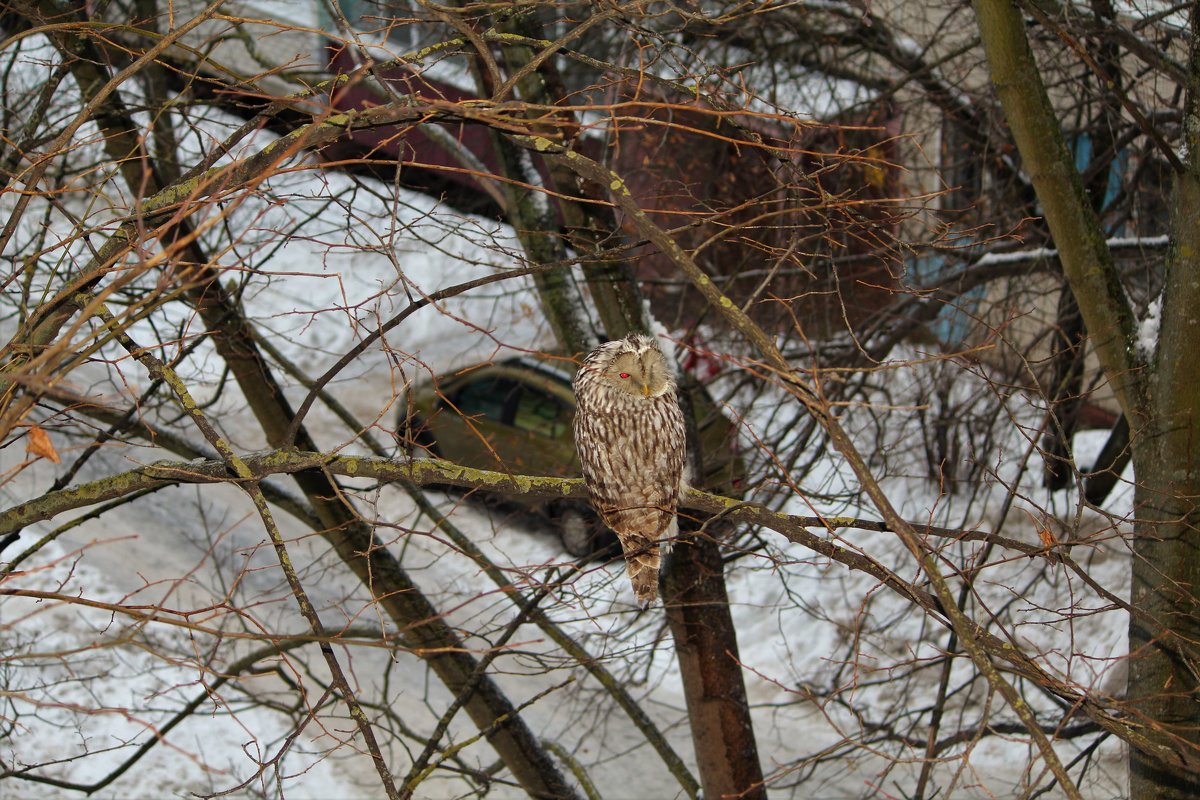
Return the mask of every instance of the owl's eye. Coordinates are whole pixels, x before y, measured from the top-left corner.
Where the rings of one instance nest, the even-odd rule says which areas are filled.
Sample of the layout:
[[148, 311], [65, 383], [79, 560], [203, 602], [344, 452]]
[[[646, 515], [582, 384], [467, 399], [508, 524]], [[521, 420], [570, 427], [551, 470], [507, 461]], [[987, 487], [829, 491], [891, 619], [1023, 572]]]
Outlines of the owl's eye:
[[628, 379], [630, 376], [630, 374], [625, 372], [621, 372], [623, 373], [619, 373], [619, 377], [623, 379]]

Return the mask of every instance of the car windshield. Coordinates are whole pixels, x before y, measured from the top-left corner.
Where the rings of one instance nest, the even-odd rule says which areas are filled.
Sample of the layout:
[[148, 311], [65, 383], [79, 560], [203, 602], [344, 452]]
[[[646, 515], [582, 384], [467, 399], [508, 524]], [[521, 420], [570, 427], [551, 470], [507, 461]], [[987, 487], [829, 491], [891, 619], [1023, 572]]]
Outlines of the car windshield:
[[460, 414], [467, 417], [482, 416], [508, 424], [510, 420], [506, 413], [510, 403], [520, 389], [520, 385], [511, 379], [500, 377], [486, 377], [469, 383], [462, 388], [454, 399], [454, 404]]
[[530, 386], [525, 386], [516, 407], [513, 420], [513, 426], [545, 437], [558, 438], [566, 434], [570, 423], [571, 412], [566, 405], [556, 398], [541, 392]]

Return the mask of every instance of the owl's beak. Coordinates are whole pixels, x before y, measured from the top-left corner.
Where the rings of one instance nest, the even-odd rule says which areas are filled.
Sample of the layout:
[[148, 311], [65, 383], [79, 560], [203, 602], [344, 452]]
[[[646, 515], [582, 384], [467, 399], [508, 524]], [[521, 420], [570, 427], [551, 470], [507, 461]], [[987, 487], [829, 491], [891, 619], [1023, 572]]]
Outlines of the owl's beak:
[[651, 390], [649, 384], [643, 381], [642, 386], [642, 391], [644, 396], [648, 398], [651, 394]]

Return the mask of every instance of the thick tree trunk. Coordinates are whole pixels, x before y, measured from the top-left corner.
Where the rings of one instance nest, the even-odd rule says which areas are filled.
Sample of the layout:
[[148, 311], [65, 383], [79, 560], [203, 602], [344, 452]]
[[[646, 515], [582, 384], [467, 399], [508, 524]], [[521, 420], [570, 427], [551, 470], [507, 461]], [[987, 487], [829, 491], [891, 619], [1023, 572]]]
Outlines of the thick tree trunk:
[[737, 647], [737, 637], [729, 611], [720, 546], [709, 535], [688, 536], [675, 545], [664, 579], [664, 605], [684, 684], [690, 727], [705, 798], [735, 797], [744, 800], [760, 800], [767, 797]]
[[1161, 733], [1164, 756], [1131, 752], [1131, 797], [1135, 800], [1154, 798], [1177, 800], [1200, 797], [1200, 681], [1195, 660], [1166, 645], [1179, 641], [1200, 642], [1200, 372], [1195, 365], [1200, 337], [1197, 305], [1200, 301], [1200, 223], [1195, 214], [1200, 205], [1200, 179], [1193, 168], [1177, 177], [1172, 206], [1173, 249], [1168, 260], [1160, 335], [1150, 380], [1151, 425], [1134, 439], [1135, 497], [1135, 534], [1132, 569], [1132, 603], [1151, 617], [1149, 622], [1130, 620], [1130, 659], [1127, 698], [1140, 721]]
[[1200, 482], [1193, 466], [1184, 486], [1170, 476], [1179, 466], [1167, 464], [1152, 452], [1138, 459], [1137, 450], [1158, 451], [1156, 446], [1135, 449], [1134, 465], [1139, 478], [1135, 492], [1137, 524], [1133, 547], [1131, 602], [1150, 617], [1150, 621], [1131, 620], [1129, 631], [1130, 652], [1127, 697], [1132, 718], [1152, 731], [1161, 751], [1156, 754], [1130, 748], [1130, 797], [1134, 800], [1192, 800], [1200, 796], [1200, 694], [1197, 690], [1196, 664], [1164, 644], [1164, 631], [1196, 641], [1200, 638], [1200, 603], [1196, 602], [1200, 585], [1200, 512], [1193, 498], [1200, 496]]
[[[1131, 619], [1128, 695], [1132, 711], [1160, 736], [1162, 755], [1132, 751], [1130, 762], [1131, 797], [1135, 800], [1177, 800], [1200, 797], [1200, 666], [1192, 654], [1200, 637], [1200, 374], [1195, 362], [1200, 349], [1200, 228], [1200, 70], [1200, 11], [1193, 5], [1189, 73], [1183, 125], [1186, 159], [1176, 177], [1171, 204], [1171, 247], [1166, 265], [1159, 334], [1148, 373], [1150, 422], [1134, 441], [1136, 520], [1131, 592], [1133, 605], [1150, 615], [1148, 624]], [[1187, 652], [1180, 652], [1177, 642], [1188, 642]]]

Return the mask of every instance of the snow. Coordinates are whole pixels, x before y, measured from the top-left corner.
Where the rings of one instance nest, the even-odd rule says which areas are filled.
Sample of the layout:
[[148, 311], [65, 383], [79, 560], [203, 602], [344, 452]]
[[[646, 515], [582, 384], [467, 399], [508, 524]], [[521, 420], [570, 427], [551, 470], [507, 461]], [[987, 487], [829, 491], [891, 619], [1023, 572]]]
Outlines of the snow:
[[1139, 355], [1143, 361], [1150, 362], [1156, 353], [1161, 319], [1162, 301], [1162, 294], [1150, 302], [1145, 315], [1139, 324], [1136, 341]]
[[[1038, 247], [1022, 250], [1015, 250], [1007, 252], [999, 252], [993, 251], [986, 253], [977, 260], [973, 266], [997, 265], [1048, 260], [1057, 258], [1058, 252], [1056, 248]], [[1110, 252], [1122, 249], [1160, 249], [1169, 245], [1169, 239], [1166, 235], [1146, 237], [1109, 237], [1105, 243]]]
[[[920, 698], [893, 696], [886, 679], [897, 663], [933, 657], [941, 637], [928, 638], [927, 623], [861, 573], [854, 573], [789, 543], [771, 542], [771, 570], [761, 554], [730, 572], [729, 590], [765, 765], [786, 764], [856, 734], [856, 720], [837, 701], [814, 694], [847, 670], [858, 675], [853, 695], [858, 707], [886, 713]], [[112, 602], [127, 596], [158, 603], [161, 583], [226, 563], [223, 573], [241, 576], [240, 596], [254, 600], [254, 618], [276, 630], [303, 631], [245, 502], [230, 490], [219, 497], [206, 486], [204, 493], [176, 490], [170, 507], [202, 509], [205, 519], [187, 523], [152, 501], [80, 532], [99, 541], [74, 568], [63, 592]], [[591, 565], [569, 578], [550, 605], [558, 620], [606, 664], [631, 677], [631, 687], [663, 725], [680, 723], [683, 698], [658, 611], [636, 614], [620, 566]], [[286, 717], [254, 705], [241, 692], [220, 692], [225, 701], [173, 731], [151, 761], [133, 771], [137, 784], [117, 781], [110, 796], [131, 796], [134, 787], [162, 796], [204, 787], [226, 790], [253, 774], [252, 760], [277, 752], [289, 727]], [[91, 716], [77, 738], [100, 747], [146, 733], [184, 699], [199, 693], [208, 669], [180, 652], [198, 644], [180, 631], [153, 629], [162, 650], [179, 653], [166, 664], [153, 654], [100, 646], [96, 662], [71, 661], [72, 677], [106, 705], [162, 709], [134, 720], [117, 715]], [[456, 558], [394, 489], [360, 498], [369, 516], [387, 525], [379, 535], [405, 550], [405, 563], [455, 625], [467, 630], [498, 630], [512, 618], [513, 608], [466, 559]], [[644, 770], [644, 796], [670, 797], [675, 791], [651, 752], [589, 686], [558, 690], [546, 706], [528, 712], [542, 729], [587, 760], [606, 797], [628, 797], [604, 766]], [[1066, 655], [1051, 662], [1062, 673], [1086, 685], [1116, 685], [1111, 661], [1124, 651], [1123, 627], [1103, 618], [1069, 621], [1058, 609], [1065, 599], [1044, 592], [1022, 599], [1011, 594], [1042, 567], [1032, 562], [993, 570], [978, 589], [992, 608], [1017, 600], [1020, 636], [1035, 652], [1053, 653], [1066, 635], [1089, 642], [1087, 660]], [[535, 586], [566, 558], [551, 537], [520, 518], [491, 517], [448, 496], [441, 508], [513, 578]], [[368, 768], [345, 757], [320, 758], [333, 741], [306, 734], [284, 763], [289, 797], [330, 797], [372, 792]], [[380, 625], [370, 604], [298, 527], [288, 527], [297, 562], [312, 565], [302, 576], [334, 624], [355, 620]], [[475, 337], [474, 357], [491, 355], [495, 342], [443, 315], [432, 314], [416, 328], [422, 367], [434, 371], [467, 358], [456, 342]], [[317, 362], [332, 355], [351, 329], [345, 318], [335, 324], [293, 305], [266, 316], [282, 329], [292, 320], [291, 334], [319, 346], [289, 355]], [[886, 762], [864, 754], [853, 761], [824, 767], [804, 783], [803, 796], [860, 797]], [[87, 648], [118, 639], [125, 627], [62, 607], [55, 635], [38, 642], [38, 649], [50, 653], [78, 642]], [[1007, 769], [1017, 751], [1021, 764], [1028, 758], [1019, 737], [1008, 745], [990, 741], [974, 749], [970, 763], [980, 786], [1003, 797], [1020, 775]], [[537, 630], [523, 629], [515, 638], [524, 653], [498, 659], [503, 685], [519, 699], [532, 693], [528, 673], [538, 673], [553, 650]], [[367, 357], [355, 375], [332, 388], [360, 409], [377, 409], [395, 389], [381, 350]], [[845, 546], [866, 550], [907, 577], [916, 575], [902, 547], [888, 535], [841, 532], [835, 537]], [[896, 479], [887, 487], [911, 516], [922, 510], [950, 518], [954, 501], [930, 497], [922, 479]], [[38, 724], [18, 739], [21, 753], [39, 754], [59, 736], [52, 715], [42, 714]], [[388, 667], [378, 654], [365, 649], [347, 657], [366, 687]], [[393, 705], [418, 716], [428, 694], [435, 707], [444, 701], [437, 688], [414, 691], [411, 687], [394, 698]], [[355, 300], [351, 287], [376, 292], [377, 283], [347, 274], [320, 282]], [[1116, 582], [1125, 562], [1117, 553], [1090, 567], [1106, 583]], [[191, 607], [202, 607], [220, 594], [188, 578], [175, 595], [198, 594]], [[19, 580], [21, 588], [58, 585], [62, 568]], [[4, 798], [43, 797], [38, 786], [8, 782]], [[840, 472], [830, 458], [808, 479], [827, 487]], [[106, 756], [85, 770], [71, 766], [72, 778], [98, 777], [113, 760]], [[319, 442], [333, 444], [346, 440], [331, 424], [314, 423]], [[456, 796], [462, 786], [450, 781], [430, 785], [428, 797]], [[199, 563], [207, 531], [216, 537], [212, 565]], [[685, 730], [676, 726], [672, 738], [680, 753], [692, 758]], [[5, 602], [4, 621], [20, 629], [19, 606]], [[538, 689], [559, 683], [563, 675], [553, 672], [531, 679]], [[789, 509], [807, 514], [819, 501], [795, 499]], [[277, 303], [297, 302], [303, 293], [275, 292]], [[130, 535], [135, 536], [136, 575], [130, 573]], [[869, 516], [870, 511], [837, 505], [834, 510]], [[987, 529], [996, 517], [981, 513], [977, 524]], [[54, 685], [46, 691], [61, 703], [65, 695]], [[197, 541], [191, 550], [179, 548], [180, 537]], [[533, 339], [538, 329], [518, 313]], [[37, 525], [21, 542], [47, 529]], [[199, 764], [219, 765], [215, 775]]]
[[[136, 623], [102, 609], [83, 608], [71, 603], [7, 598], [2, 609], [8, 650], [24, 653], [20, 702], [9, 702], [9, 708], [37, 716], [16, 718], [16, 737], [3, 745], [4, 763], [16, 767], [24, 761], [35, 764], [52, 754], [64, 759], [77, 752], [103, 752], [103, 757], [80, 759], [51, 772], [77, 783], [99, 782], [115, 764], [133, 756], [135, 745], [171, 720], [177, 708], [198, 695], [203, 697], [214, 676], [202, 665], [202, 653], [189, 654], [174, 649], [189, 642], [200, 650], [206, 643], [203, 636], [187, 636], [167, 629], [147, 631], [145, 640], [175, 655], [168, 660], [149, 650], [121, 646], [124, 636], [136, 636]], [[164, 797], [176, 795], [181, 789], [215, 791], [245, 774], [246, 753], [262, 758], [277, 751], [291, 730], [284, 717], [267, 710], [241, 689], [222, 688], [208, 691], [206, 709], [181, 723], [130, 772], [132, 780], [119, 780], [93, 797]], [[113, 589], [110, 571], [93, 568], [84, 549], [67, 553], [53, 543], [43, 553], [36, 578], [20, 580], [23, 589], [39, 586], [68, 595], [77, 591], [93, 602], [128, 603], [130, 598]], [[287, 794], [297, 798], [345, 797], [352, 784], [337, 758], [327, 758], [316, 745], [303, 743], [289, 751], [287, 771], [304, 776]], [[4, 781], [0, 794], [3, 798], [47, 798], [46, 787], [9, 779]], [[272, 779], [269, 771], [249, 784], [269, 793]], [[38, 631], [36, 643], [24, 641], [33, 629]], [[95, 709], [81, 716], [76, 709]]]
[[[222, 668], [251, 647], [234, 639], [238, 633], [305, 631], [247, 498], [231, 486], [170, 488], [81, 525], [44, 549], [5, 582], [5, 588], [56, 592], [58, 600], [5, 598], [1, 620], [8, 650], [22, 654], [9, 675], [6, 718], [18, 713], [16, 734], [0, 744], [5, 764], [92, 753], [53, 770], [78, 782], [99, 778], [166, 722], [182, 704], [209, 691], [200, 712], [170, 732], [144, 761], [96, 797], [159, 797], [230, 791], [230, 796], [349, 797], [379, 794], [367, 758], [344, 746], [352, 728], [338, 704], [321, 706], [278, 765], [255, 777], [259, 765], [277, 754], [320, 695], [321, 660], [301, 651], [264, 662], [280, 669], [211, 688]], [[729, 591], [763, 761], [783, 797], [879, 797], [911, 783], [920, 765], [913, 749], [896, 762], [862, 725], [863, 719], [895, 719], [932, 701], [936, 681], [916, 682], [898, 695], [898, 678], [939, 656], [947, 635], [873, 579], [774, 536], [730, 566]], [[309, 375], [319, 373], [414, 299], [519, 265], [517, 238], [504, 226], [453, 212], [423, 196], [302, 169], [272, 179], [267, 189], [290, 197], [286, 204], [252, 200], [229, 213], [238, 240], [221, 258], [247, 286], [241, 302], [287, 359]], [[1036, 543], [1037, 525], [1052, 521], [1097, 541], [1075, 552], [1092, 576], [1107, 586], [1122, 587], [1127, 562], [1110, 520], [1078, 507], [1069, 491], [1051, 495], [1038, 487], [1030, 463], [1044, 409], [1021, 392], [994, 399], [1000, 412], [987, 418], [976, 406], [996, 385], [951, 363], [932, 369], [916, 352], [901, 354], [868, 395], [844, 410], [844, 423], [887, 478], [884, 489], [907, 518], [984, 530]], [[683, 697], [660, 609], [638, 613], [619, 564], [571, 565], [552, 535], [521, 514], [488, 513], [457, 495], [434, 495], [439, 508], [524, 590], [555, 574], [567, 576], [545, 605], [556, 620], [623, 680], [687, 760], [693, 761]], [[412, 382], [510, 353], [547, 349], [553, 341], [527, 278], [515, 278], [441, 301], [406, 318], [329, 385], [328, 389], [386, 440], [399, 396]], [[564, 664], [539, 630], [523, 626], [492, 670], [517, 703], [552, 692], [525, 712], [542, 735], [560, 742], [587, 766], [605, 798], [677, 796], [678, 788], [636, 732], [578, 667]], [[975, 586], [972, 614], [1003, 613], [1022, 644], [1065, 680], [1114, 692], [1120, 687], [1125, 620], [1114, 612], [1077, 616], [1068, 605], [1092, 600], [1062, 568], [1007, 553], [991, 555]], [[481, 653], [516, 614], [514, 605], [424, 517], [398, 488], [361, 485], [354, 501], [447, 618]], [[450, 699], [410, 653], [363, 644], [337, 648], [363, 697], [378, 697], [404, 723], [427, 732]], [[279, 520], [303, 579], [329, 626], [353, 625], [389, 638], [396, 633], [319, 539], [280, 512]], [[938, 779], [958, 797], [1014, 796], [1041, 768], [1022, 736], [967, 743], [946, 753], [971, 757], [939, 767]], [[241, 451], [265, 446], [207, 343], [179, 368], [210, 414]], [[835, 452], [785, 477], [801, 486], [782, 506], [792, 513], [872, 517]], [[917, 407], [969, 424], [955, 469], [977, 469], [980, 492], [930, 480], [915, 415], [887, 413]], [[893, 535], [842, 530], [823, 534], [915, 581], [919, 570]], [[17, 470], [22, 454], [9, 446], [0, 455], [3, 501], [9, 505], [44, 492], [58, 470], [42, 462]], [[135, 396], [148, 380], [141, 368], [111, 349], [88, 373], [110, 401]], [[748, 442], [774, 437], [795, 421], [786, 394], [766, 394], [741, 408]], [[175, 355], [203, 326], [180, 310], [132, 326], [134, 338]], [[95, 457], [80, 479], [97, 477], [168, 456], [151, 448], [113, 448]], [[1097, 798], [1122, 795], [1119, 747], [1105, 743], [1086, 795]], [[320, 447], [362, 449], [355, 434], [318, 405], [308, 421]], [[77, 600], [176, 609], [147, 620], [81, 606]], [[376, 712], [400, 776], [408, 762], [398, 722]], [[467, 784], [446, 772], [422, 786], [426, 798], [461, 796]], [[958, 709], [964, 727], [985, 720], [987, 701], [976, 686]], [[849, 742], [855, 755], [808, 770], [802, 758]], [[8, 779], [0, 787], [3, 800], [47, 796], [38, 784]], [[982, 557], [979, 543], [946, 542], [943, 555], [959, 564]], [[20, 551], [63, 520], [29, 527], [8, 554]], [[461, 754], [471, 764], [488, 764], [493, 756], [477, 744]], [[1097, 435], [1080, 435], [1081, 464], [1097, 447]], [[474, 734], [470, 724], [457, 719], [450, 731], [457, 742]], [[1126, 493], [1108, 509], [1120, 520], [1129, 513]], [[1033, 707], [1050, 714], [1053, 703], [1031, 691]], [[933, 391], [939, 379], [952, 381], [944, 402]], [[521, 793], [497, 785], [490, 797], [519, 797]], [[63, 441], [64, 454], [75, 457], [80, 442]], [[988, 452], [970, 452], [975, 440], [992, 442]], [[109, 713], [76, 714], [72, 704]]]
[[[772, 540], [768, 550], [733, 568], [728, 585], [765, 765], [784, 764], [858, 734], [853, 713], [818, 694], [824, 681], [852, 676], [858, 707], [890, 714], [901, 704], [926, 702], [929, 696], [894, 697], [886, 676], [907, 669], [895, 665], [934, 657], [943, 637], [929, 635], [926, 620], [877, 586], [874, 578], [844, 569], [793, 544]], [[407, 301], [404, 293], [423, 294], [502, 267], [491, 247], [512, 248], [510, 234], [485, 222], [461, 220], [453, 233], [437, 225], [446, 212], [419, 196], [406, 196], [401, 227], [414, 238], [394, 240], [404, 279], [389, 258], [329, 249], [296, 238], [262, 262], [248, 262], [265, 287], [244, 297], [248, 311], [267, 326], [288, 357], [310, 373], [319, 371]], [[189, 520], [167, 510], [163, 497], [109, 517], [106, 526], [85, 525], [74, 541], [87, 548], [69, 570], [62, 552], [52, 548], [38, 560], [50, 565], [19, 581], [21, 588], [52, 587], [111, 603], [132, 597], [146, 602], [191, 595], [197, 607], [218, 597], [197, 575], [232, 560], [242, 595], [260, 605], [253, 615], [276, 629], [303, 630], [244, 499], [234, 490], [171, 489], [170, 508], [199, 510], [203, 519]], [[378, 417], [401, 383], [493, 356], [499, 349], [544, 347], [549, 339], [527, 285], [466, 295], [414, 315], [330, 387], [359, 413]], [[85, 693], [159, 711], [133, 719], [119, 715], [89, 716], [79, 742], [119, 742], [162, 722], [171, 707], [201, 691], [203, 643], [179, 630], [150, 628], [163, 649], [178, 653], [172, 660], [103, 646], [126, 632], [126, 621], [74, 611], [66, 604], [55, 607], [57, 633], [37, 645], [49, 653], [75, 642], [98, 648], [92, 662], [70, 664], [75, 676], [91, 674]], [[568, 578], [550, 606], [555, 617], [607, 665], [637, 679], [631, 686], [663, 724], [679, 724], [684, 701], [658, 611], [636, 614], [621, 567], [591, 564]], [[164, 795], [203, 786], [227, 790], [253, 773], [248, 764], [278, 750], [288, 729], [286, 717], [255, 705], [242, 693], [220, 692], [223, 702], [180, 727], [135, 771], [137, 785]], [[1123, 628], [1105, 616], [1073, 621], [1059, 609], [1066, 600], [1044, 585], [1027, 598], [1012, 594], [1044, 567], [1029, 560], [992, 567], [978, 586], [981, 601], [993, 608], [1016, 602], [1019, 637], [1065, 676], [1087, 685], [1115, 685], [1113, 662], [1124, 648]], [[515, 608], [417, 516], [409, 500], [393, 488], [361, 494], [360, 507], [381, 524], [380, 536], [405, 551], [405, 564], [456, 625], [465, 630], [498, 630], [511, 619]], [[674, 786], [623, 719], [602, 703], [593, 686], [555, 692], [547, 707], [528, 712], [542, 728], [587, 760], [606, 797], [622, 797], [620, 776], [605, 779], [606, 765], [644, 768], [646, 796], [672, 797]], [[440, 507], [511, 576], [531, 587], [568, 564], [556, 541], [521, 517], [493, 516], [446, 496]], [[907, 516], [956, 525], [966, 515], [983, 530], [1001, 526], [992, 501], [962, 509], [956, 496], [933, 494], [912, 458], [911, 429], [900, 429], [878, 443], [890, 475], [886, 488]], [[330, 737], [306, 735], [285, 761], [289, 797], [319, 797], [371, 792], [370, 771], [341, 752], [323, 759]], [[332, 567], [327, 554], [297, 526], [286, 527], [317, 603], [334, 622], [382, 624], [359, 588]], [[846, 506], [845, 468], [830, 454], [803, 478], [804, 486], [821, 489], [787, 501], [789, 512], [872, 516], [869, 508]], [[518, 633], [521, 652], [496, 660], [504, 686], [520, 699], [562, 680], [554, 671], [530, 679], [553, 652], [536, 629]], [[972, 750], [970, 780], [1003, 797], [1022, 777], [1007, 766], [1028, 757], [1019, 736], [1008, 744], [989, 740]], [[884, 762], [864, 754], [852, 762], [822, 768], [804, 783], [804, 796], [857, 797], [872, 787]], [[916, 575], [903, 547], [889, 534], [842, 531], [834, 536], [844, 546], [863, 550], [910, 578]], [[21, 753], [40, 753], [60, 735], [50, 715], [18, 740]], [[388, 669], [380, 654], [366, 648], [349, 657], [359, 681]], [[782, 421], [765, 412], [777, 405], [768, 401], [748, 410], [746, 425], [762, 437]], [[344, 445], [350, 436], [317, 411], [313, 429], [324, 447]], [[9, 503], [46, 481], [45, 469], [31, 469], [5, 487]], [[417, 715], [431, 693], [435, 706], [441, 691], [403, 689], [393, 702]], [[891, 378], [892, 404], [923, 390], [910, 370]], [[1117, 582], [1124, 560], [1114, 553], [1091, 563], [1094, 576]], [[225, 388], [223, 427], [248, 438], [235, 419], [236, 400]], [[99, 777], [121, 750], [83, 770], [72, 765], [73, 778]], [[41, 797], [39, 786], [9, 782], [4, 798]], [[1060, 650], [1064, 635], [1087, 640], [1087, 659]], [[431, 784], [429, 797], [455, 796], [463, 787], [449, 780]], [[966, 403], [980, 388], [968, 382], [955, 388], [957, 402]], [[189, 375], [198, 384], [214, 379], [215, 362]], [[24, 607], [6, 602], [5, 623], [16, 626]], [[686, 731], [676, 726], [671, 739], [691, 759]], [[344, 223], [345, 207], [333, 207], [325, 233]], [[607, 732], [600, 738], [580, 734], [580, 720]], [[129, 573], [130, 536], [136, 537], [137, 574]], [[1018, 396], [1012, 403], [1013, 414], [1035, 415]], [[129, 796], [131, 783], [118, 781], [111, 796]], [[285, 213], [304, 216], [304, 203], [291, 203]], [[37, 525], [23, 536], [22, 544], [49, 528]], [[1010, 525], [1027, 529], [1027, 519], [1013, 513]], [[913, 771], [900, 766], [891, 773], [898, 780]], [[207, 772], [200, 763], [220, 765], [220, 773]], [[324, 176], [335, 195], [338, 177]], [[262, 229], [283, 223], [263, 217]], [[368, 215], [360, 197], [355, 216]]]
[[[404, 193], [394, 208], [383, 195], [365, 196], [338, 174], [295, 173], [274, 180], [275, 191], [296, 191], [286, 207], [249, 203], [231, 216], [240, 231], [238, 246], [224, 256], [249, 282], [242, 303], [289, 360], [310, 374], [318, 374], [388, 317], [435, 291], [512, 268], [517, 245], [511, 231], [484, 220], [460, 217], [421, 195]], [[42, 761], [47, 752], [94, 754], [50, 770], [80, 783], [102, 777], [142, 742], [178, 708], [213, 683], [212, 654], [223, 664], [246, 648], [154, 622], [134, 623], [108, 612], [80, 611], [69, 599], [51, 604], [5, 598], [0, 615], [8, 647], [52, 654], [81, 646], [87, 654], [17, 671], [6, 686], [23, 690], [17, 702], [19, 735], [0, 744], [5, 764]], [[247, 622], [271, 631], [305, 632], [246, 497], [228, 487], [180, 487], [106, 514], [103, 523], [86, 523], [44, 550], [4, 583], [6, 589], [39, 590], [96, 601], [188, 609], [213, 628], [241, 627], [221, 604], [226, 594], [247, 605]], [[525, 277], [446, 299], [415, 313], [328, 387], [361, 418], [391, 429], [394, 399], [408, 383], [514, 350], [544, 350], [550, 337]], [[214, 689], [199, 714], [178, 727], [136, 767], [97, 796], [144, 797], [227, 790], [254, 776], [256, 763], [278, 754], [295, 724], [291, 714], [254, 703], [277, 696], [288, 705], [297, 699], [268, 675]], [[344, 711], [308, 726], [282, 760], [279, 776], [270, 769], [232, 796], [271, 794], [278, 778], [290, 797], [354, 797], [377, 793], [369, 765], [336, 746], [346, 734]], [[281, 512], [278, 516], [307, 585], [330, 625], [379, 621], [361, 587], [345, 574], [333, 575], [329, 552]], [[205, 342], [178, 369], [212, 418], [240, 451], [264, 448], [235, 391], [220, 385], [222, 366]], [[111, 403], [135, 396], [149, 380], [142, 368], [110, 347], [110, 362], [80, 370]], [[408, 567], [437, 591], [473, 594], [478, 582], [442, 563], [434, 539], [408, 547]], [[9, 479], [0, 489], [6, 507], [44, 492], [57, 471], [43, 461], [20, 469], [23, 453], [9, 446], [0, 465]], [[177, 309], [130, 327], [136, 342], [161, 342], [163, 330], [190, 331], [159, 354], [171, 358], [200, 328], [199, 321]], [[171, 456], [151, 448], [132, 447], [100, 453], [80, 475], [82, 481]], [[371, 687], [390, 661], [414, 669], [414, 659], [365, 648], [346, 657]], [[318, 442], [331, 450], [354, 438], [319, 407], [309, 419]], [[391, 489], [377, 500], [390, 524], [407, 519], [429, 536], [407, 500]], [[0, 786], [3, 799], [47, 796], [40, 784], [7, 779]], [[434, 691], [403, 692], [395, 704], [420, 719]], [[462, 508], [454, 516], [485, 540], [491, 520]], [[29, 527], [5, 555], [21, 551], [55, 526], [50, 523]], [[87, 708], [115, 708], [114, 713], [89, 713], [78, 731], [75, 710], [44, 707], [70, 701]], [[300, 234], [277, 246], [271, 228], [298, 225]], [[373, 237], [390, 245], [368, 254], [355, 248]], [[456, 796], [458, 781], [426, 796]], [[305, 683], [298, 665], [283, 664], [291, 679]], [[75, 445], [58, 442], [66, 460], [78, 454]], [[143, 644], [131, 650], [119, 646], [128, 635]], [[32, 641], [31, 626], [55, 632]], [[348, 241], [331, 242], [329, 236], [347, 229]], [[394, 214], [394, 230], [377, 227]]]

